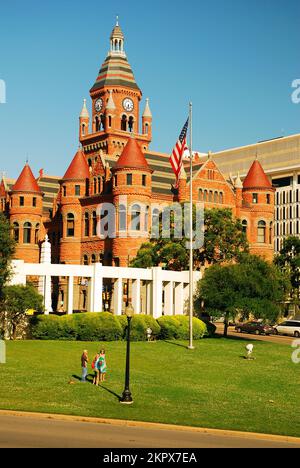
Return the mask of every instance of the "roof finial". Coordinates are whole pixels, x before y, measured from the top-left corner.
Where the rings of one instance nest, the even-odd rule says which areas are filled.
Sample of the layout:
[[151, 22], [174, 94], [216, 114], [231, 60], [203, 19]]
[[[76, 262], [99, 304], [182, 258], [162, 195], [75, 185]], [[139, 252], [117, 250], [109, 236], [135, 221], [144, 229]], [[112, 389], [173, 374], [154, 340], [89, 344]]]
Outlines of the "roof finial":
[[26, 165], [28, 165], [29, 161], [28, 152], [26, 155]]
[[119, 17], [117, 14], [116, 19], [116, 26], [119, 26]]

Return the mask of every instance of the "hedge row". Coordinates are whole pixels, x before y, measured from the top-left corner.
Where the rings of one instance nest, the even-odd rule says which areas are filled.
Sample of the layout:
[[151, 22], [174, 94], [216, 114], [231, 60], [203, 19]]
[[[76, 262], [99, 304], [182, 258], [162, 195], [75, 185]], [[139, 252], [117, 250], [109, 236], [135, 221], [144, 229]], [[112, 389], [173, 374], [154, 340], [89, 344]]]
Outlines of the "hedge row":
[[[69, 315], [60, 317], [55, 315], [40, 315], [36, 316], [31, 319], [31, 336], [33, 339], [46, 340], [67, 340], [90, 341], [112, 341], [125, 339], [127, 327], [127, 320], [126, 316], [115, 316], [107, 312], [102, 313], [88, 313]], [[189, 339], [189, 318], [186, 316], [163, 316], [156, 320], [152, 316], [144, 315], [136, 315], [132, 317], [131, 328], [131, 340], [136, 341], [144, 341], [147, 339], [146, 332], [147, 328], [151, 327], [154, 339], [178, 339], [185, 340]], [[200, 339], [212, 333], [213, 329], [209, 330], [206, 324], [197, 318], [193, 318], [193, 335], [194, 339]]]

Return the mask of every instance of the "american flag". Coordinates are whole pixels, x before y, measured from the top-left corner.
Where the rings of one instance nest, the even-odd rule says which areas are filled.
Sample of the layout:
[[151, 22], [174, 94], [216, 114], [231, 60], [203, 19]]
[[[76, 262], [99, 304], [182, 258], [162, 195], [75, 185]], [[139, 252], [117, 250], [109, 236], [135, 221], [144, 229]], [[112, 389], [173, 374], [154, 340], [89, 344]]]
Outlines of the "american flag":
[[177, 187], [182, 166], [182, 161], [184, 152], [188, 149], [186, 142], [187, 137], [187, 133], [189, 122], [189, 118], [188, 118], [182, 130], [178, 140], [173, 150], [169, 160], [176, 176], [176, 183], [175, 187]]

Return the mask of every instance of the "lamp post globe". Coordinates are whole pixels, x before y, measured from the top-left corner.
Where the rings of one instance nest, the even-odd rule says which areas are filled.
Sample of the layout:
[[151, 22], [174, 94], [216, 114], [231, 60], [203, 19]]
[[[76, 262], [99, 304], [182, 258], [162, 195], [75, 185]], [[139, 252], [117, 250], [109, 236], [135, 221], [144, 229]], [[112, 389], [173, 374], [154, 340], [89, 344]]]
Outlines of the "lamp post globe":
[[129, 386], [130, 378], [130, 336], [131, 320], [134, 314], [134, 310], [132, 304], [129, 302], [127, 307], [125, 309], [125, 313], [127, 317], [127, 342], [126, 359], [125, 382], [125, 387], [122, 396], [120, 400], [120, 403], [129, 405], [133, 403], [133, 401]]

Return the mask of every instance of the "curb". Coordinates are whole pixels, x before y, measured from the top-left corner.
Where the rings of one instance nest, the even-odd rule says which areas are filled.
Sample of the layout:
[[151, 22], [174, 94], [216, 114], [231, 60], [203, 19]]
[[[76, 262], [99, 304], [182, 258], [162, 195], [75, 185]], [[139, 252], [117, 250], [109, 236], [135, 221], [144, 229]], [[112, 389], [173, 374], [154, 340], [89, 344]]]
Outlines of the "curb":
[[25, 412], [21, 411], [0, 410], [0, 416], [12, 416], [34, 418], [49, 420], [66, 421], [81, 422], [99, 424], [104, 424], [116, 426], [131, 427], [138, 427], [148, 429], [176, 431], [181, 431], [212, 435], [217, 436], [228, 436], [237, 438], [248, 439], [265, 440], [277, 442], [283, 442], [293, 444], [300, 445], [300, 437], [285, 436], [259, 433], [243, 432], [221, 429], [203, 428], [199, 427], [181, 426], [159, 423], [155, 423], [138, 421], [89, 417], [68, 415], [44, 413]]

